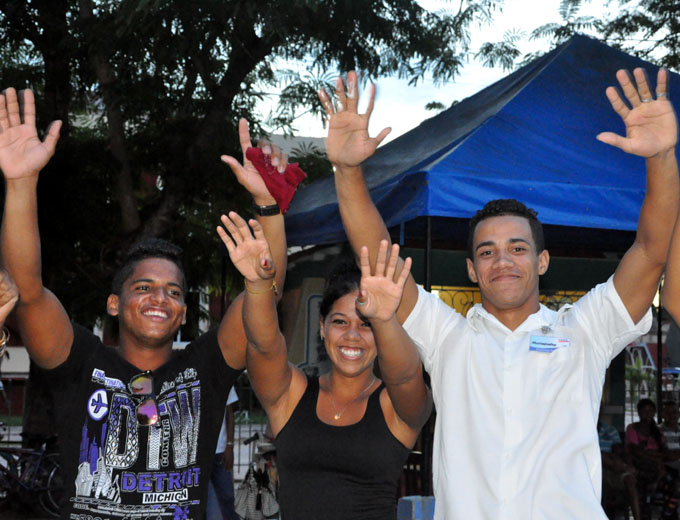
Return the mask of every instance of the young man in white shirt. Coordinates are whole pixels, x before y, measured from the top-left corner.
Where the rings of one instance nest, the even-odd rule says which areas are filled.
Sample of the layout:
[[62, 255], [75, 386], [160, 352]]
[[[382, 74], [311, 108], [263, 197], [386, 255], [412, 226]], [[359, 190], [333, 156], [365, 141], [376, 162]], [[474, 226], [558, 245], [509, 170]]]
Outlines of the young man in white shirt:
[[[601, 465], [596, 424], [606, 367], [627, 343], [648, 330], [651, 323], [649, 308], [665, 265], [673, 223], [678, 208], [677, 127], [675, 116], [666, 96], [667, 71], [659, 71], [656, 96], [651, 93], [642, 69], [635, 69], [636, 88], [626, 71], [616, 73], [628, 105], [611, 86], [606, 96], [627, 127], [626, 138], [605, 131], [597, 139], [647, 159], [647, 190], [639, 221], [636, 240], [622, 260], [612, 278], [592, 290], [577, 303], [554, 312], [539, 304], [538, 279], [548, 269], [549, 255], [542, 242], [542, 230], [534, 212], [515, 200], [490, 201], [471, 221], [468, 275], [480, 288], [482, 302], [463, 317], [432, 295], [419, 288], [411, 276], [396, 315], [416, 344], [431, 381], [437, 413], [433, 467], [437, 519], [521, 519], [606, 518], [600, 506]], [[334, 165], [341, 217], [354, 252], [367, 245], [374, 263], [380, 240], [390, 236], [370, 197], [360, 167], [390, 130], [386, 129], [373, 139], [367, 132], [373, 98], [366, 113], [359, 115], [356, 74], [348, 73], [346, 90], [341, 80], [337, 85], [339, 108], [336, 112], [326, 92], [319, 93], [330, 121], [326, 145], [328, 157]], [[408, 373], [384, 375], [393, 379], [408, 378]]]

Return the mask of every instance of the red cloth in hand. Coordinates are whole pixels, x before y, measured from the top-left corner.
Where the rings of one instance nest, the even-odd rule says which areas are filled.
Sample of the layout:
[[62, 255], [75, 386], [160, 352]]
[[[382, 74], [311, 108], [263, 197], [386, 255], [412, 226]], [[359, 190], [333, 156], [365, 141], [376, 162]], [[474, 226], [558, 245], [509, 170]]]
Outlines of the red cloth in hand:
[[270, 157], [264, 154], [260, 148], [249, 147], [246, 151], [246, 158], [253, 164], [263, 180], [269, 192], [276, 201], [282, 213], [286, 213], [299, 183], [306, 178], [306, 174], [299, 168], [298, 163], [288, 164], [286, 169], [283, 174], [279, 173], [277, 169], [271, 164]]

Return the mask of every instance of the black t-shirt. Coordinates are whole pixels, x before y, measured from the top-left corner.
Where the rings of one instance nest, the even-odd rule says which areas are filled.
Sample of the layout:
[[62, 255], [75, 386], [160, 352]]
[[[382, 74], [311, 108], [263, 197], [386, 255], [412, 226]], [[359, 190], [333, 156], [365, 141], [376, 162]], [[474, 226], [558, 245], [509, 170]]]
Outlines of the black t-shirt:
[[153, 372], [153, 383], [160, 419], [155, 426], [139, 426], [134, 410], [140, 399], [129, 391], [128, 384], [131, 378], [142, 371], [123, 359], [114, 348], [106, 347], [90, 332], [74, 323], [74, 341], [68, 359], [60, 366], [47, 372], [53, 390], [65, 491], [62, 518], [74, 520], [137, 519], [203, 520], [211, 466], [229, 389], [240, 372], [227, 366], [220, 350], [215, 330], [204, 334], [181, 351], [175, 351], [168, 362]]

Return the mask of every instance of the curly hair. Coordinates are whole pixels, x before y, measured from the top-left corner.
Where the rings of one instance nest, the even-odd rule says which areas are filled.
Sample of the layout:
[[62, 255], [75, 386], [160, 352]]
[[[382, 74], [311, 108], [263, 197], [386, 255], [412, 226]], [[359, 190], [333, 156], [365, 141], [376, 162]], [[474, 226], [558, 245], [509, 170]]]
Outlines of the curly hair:
[[509, 215], [522, 217], [528, 219], [537, 253], [542, 252], [545, 248], [545, 244], [542, 224], [537, 217], [537, 212], [529, 208], [522, 203], [514, 199], [496, 199], [486, 203], [482, 209], [478, 210], [469, 223], [468, 245], [467, 245], [469, 258], [474, 259], [474, 254], [473, 245], [474, 235], [477, 225], [482, 221], [488, 218]]
[[353, 256], [347, 255], [343, 255], [334, 266], [326, 279], [325, 287], [320, 306], [320, 314], [322, 318], [326, 317], [334, 303], [340, 298], [360, 288], [361, 273]]
[[178, 268], [180, 272], [182, 289], [186, 289], [186, 282], [181, 257], [183, 252], [181, 248], [165, 240], [156, 238], [147, 238], [138, 242], [132, 246], [126, 255], [123, 261], [116, 271], [113, 277], [111, 290], [113, 294], [120, 294], [124, 283], [132, 274], [140, 261], [150, 258], [158, 258], [167, 260], [173, 262]]

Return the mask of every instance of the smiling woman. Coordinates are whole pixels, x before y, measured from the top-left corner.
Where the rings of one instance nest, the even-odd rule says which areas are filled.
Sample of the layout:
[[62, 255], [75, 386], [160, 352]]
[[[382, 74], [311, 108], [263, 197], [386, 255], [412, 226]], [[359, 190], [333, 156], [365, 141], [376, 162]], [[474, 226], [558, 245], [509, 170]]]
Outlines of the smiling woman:
[[[362, 254], [360, 271], [354, 258], [344, 258], [329, 275], [320, 308], [320, 333], [331, 362], [330, 372], [318, 377], [308, 377], [288, 362], [285, 340], [279, 330], [272, 284], [275, 268], [271, 263], [267, 244], [257, 223], [251, 220], [248, 224], [233, 212], [221, 219], [229, 234], [221, 227], [219, 232], [235, 265], [244, 276], [247, 290], [243, 309], [244, 323], [248, 340], [248, 374], [254, 389], [268, 415], [275, 441], [280, 482], [279, 500], [284, 519], [308, 520], [317, 519], [394, 520], [396, 516], [396, 491], [402, 468], [431, 409], [431, 397], [423, 382], [420, 362], [416, 356], [411, 376], [397, 382], [378, 379], [372, 370], [380, 352], [373, 332], [390, 323], [398, 325], [394, 316], [410, 267], [410, 259], [400, 274], [395, 274], [399, 248], [394, 246], [388, 259], [386, 242], [382, 244], [374, 274], [368, 265], [367, 250]], [[410, 341], [405, 334], [392, 342], [400, 348]], [[380, 365], [383, 370], [390, 362], [380, 358]], [[394, 386], [401, 386], [401, 392], [393, 393]]]

